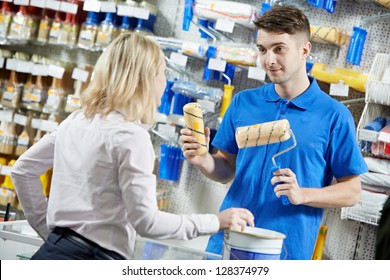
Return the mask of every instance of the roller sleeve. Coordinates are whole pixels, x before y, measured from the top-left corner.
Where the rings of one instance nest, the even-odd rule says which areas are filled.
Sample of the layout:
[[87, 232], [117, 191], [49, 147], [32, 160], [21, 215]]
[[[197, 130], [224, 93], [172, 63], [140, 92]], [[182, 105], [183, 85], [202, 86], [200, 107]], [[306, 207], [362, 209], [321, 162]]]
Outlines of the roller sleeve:
[[196, 142], [200, 144], [202, 146], [201, 147], [198, 151], [198, 155], [202, 155], [208, 151], [206, 141], [204, 130], [204, 126], [202, 110], [201, 106], [197, 103], [196, 102], [192, 102], [187, 104], [183, 107], [183, 108], [185, 124], [188, 129], [191, 130], [192, 134], [196, 139]]
[[291, 137], [290, 132], [290, 126], [288, 120], [284, 119], [283, 120], [273, 121], [260, 124], [256, 124], [237, 128], [236, 133], [236, 141], [239, 148], [243, 148], [263, 145], [286, 141]]

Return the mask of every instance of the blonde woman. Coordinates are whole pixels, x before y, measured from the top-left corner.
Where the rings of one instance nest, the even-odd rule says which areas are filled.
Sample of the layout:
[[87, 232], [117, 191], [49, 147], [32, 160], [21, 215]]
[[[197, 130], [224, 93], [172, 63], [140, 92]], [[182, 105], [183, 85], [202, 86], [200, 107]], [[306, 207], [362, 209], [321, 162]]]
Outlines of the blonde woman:
[[[155, 156], [148, 129], [154, 122], [154, 117], [166, 84], [165, 70], [166, 66], [163, 54], [158, 45], [146, 38], [136, 34], [124, 34], [113, 41], [99, 59], [95, 67], [94, 78], [83, 94], [83, 110], [76, 111], [60, 124], [56, 131], [44, 137], [19, 158], [13, 168], [11, 174], [19, 199], [24, 209], [27, 220], [46, 242], [31, 259], [129, 259], [133, 257], [136, 234], [146, 237], [160, 239], [189, 239], [202, 235], [213, 234], [224, 229], [244, 229], [247, 224], [253, 227], [253, 215], [247, 210], [240, 208], [229, 209], [218, 214], [186, 215], [177, 215], [159, 211], [156, 202], [156, 179], [152, 172]], [[53, 166], [53, 176], [49, 200], [45, 200], [39, 176]]]

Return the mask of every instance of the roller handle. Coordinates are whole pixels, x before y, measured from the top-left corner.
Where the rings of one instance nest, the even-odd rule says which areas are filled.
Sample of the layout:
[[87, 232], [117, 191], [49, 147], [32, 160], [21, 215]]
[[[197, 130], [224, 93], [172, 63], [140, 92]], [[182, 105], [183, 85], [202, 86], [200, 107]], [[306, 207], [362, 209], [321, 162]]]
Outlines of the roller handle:
[[[290, 202], [287, 196], [283, 195], [281, 195], [280, 198], [283, 205], [289, 205], [290, 203]], [[271, 170], [272, 175], [274, 171], [281, 169], [279, 162], [278, 164], [277, 162], [275, 167], [274, 165], [271, 169]], [[281, 183], [276, 183], [276, 185], [279, 184]]]

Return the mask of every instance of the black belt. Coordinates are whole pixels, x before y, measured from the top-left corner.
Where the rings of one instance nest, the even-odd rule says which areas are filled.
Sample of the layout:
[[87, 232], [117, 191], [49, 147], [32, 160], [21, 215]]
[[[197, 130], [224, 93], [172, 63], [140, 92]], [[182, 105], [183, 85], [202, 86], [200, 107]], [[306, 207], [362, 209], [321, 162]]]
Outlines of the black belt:
[[113, 251], [108, 250], [100, 246], [94, 242], [89, 240], [70, 229], [66, 228], [56, 227], [53, 231], [53, 233], [55, 233], [68, 240], [73, 242], [78, 245], [92, 251], [93, 252], [97, 252], [102, 258], [110, 260], [118, 260], [116, 259], [124, 260], [125, 258], [119, 254]]

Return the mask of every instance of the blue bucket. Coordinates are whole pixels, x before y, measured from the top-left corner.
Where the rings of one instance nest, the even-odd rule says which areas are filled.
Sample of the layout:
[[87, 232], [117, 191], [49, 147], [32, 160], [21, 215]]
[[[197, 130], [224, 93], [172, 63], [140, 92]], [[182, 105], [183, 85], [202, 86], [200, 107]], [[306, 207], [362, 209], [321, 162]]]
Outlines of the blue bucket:
[[246, 227], [246, 229], [242, 232], [230, 230], [225, 231], [224, 239], [223, 260], [279, 260], [283, 245], [283, 242], [286, 237], [285, 235], [278, 232], [260, 228]]

